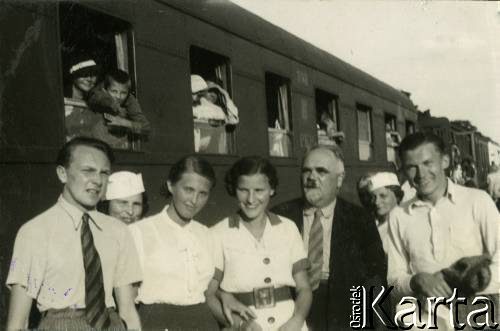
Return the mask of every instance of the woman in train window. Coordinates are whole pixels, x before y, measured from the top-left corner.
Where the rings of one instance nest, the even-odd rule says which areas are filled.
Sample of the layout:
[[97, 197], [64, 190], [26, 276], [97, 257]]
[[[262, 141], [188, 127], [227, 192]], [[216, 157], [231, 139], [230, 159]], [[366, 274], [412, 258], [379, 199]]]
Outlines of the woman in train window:
[[203, 159], [196, 156], [186, 156], [172, 166], [166, 184], [170, 201], [160, 213], [129, 225], [137, 248], [143, 272], [143, 281], [138, 288], [136, 302], [140, 303], [139, 312], [144, 330], [219, 330], [218, 325], [206, 303], [205, 292], [214, 274], [215, 267], [213, 258], [214, 244], [208, 228], [193, 219], [205, 205], [215, 182], [215, 174], [209, 163]]
[[386, 252], [387, 242], [389, 239], [388, 219], [391, 211], [402, 201], [404, 194], [401, 188], [396, 174], [389, 172], [379, 172], [370, 177], [369, 191], [371, 193], [373, 205], [375, 213], [376, 223], [383, 245]]
[[[220, 284], [220, 296], [225, 304], [234, 306], [234, 298], [248, 307], [256, 318], [246, 321], [233, 314], [233, 325], [243, 330], [307, 330], [305, 320], [311, 304], [312, 294], [307, 274], [309, 264], [298, 229], [291, 220], [274, 214], [268, 211], [270, 199], [274, 196], [278, 181], [276, 170], [268, 160], [256, 156], [242, 158], [233, 165], [226, 175], [226, 187], [229, 194], [237, 198], [239, 211], [216, 224], [212, 229], [220, 251], [216, 263], [215, 282]], [[295, 291], [295, 302], [291, 290]]]
[[99, 68], [94, 59], [89, 56], [82, 55], [82, 56], [75, 57], [69, 69], [69, 75], [70, 83], [65, 94], [67, 97], [78, 100], [86, 100], [89, 92], [96, 84]]
[[119, 171], [109, 175], [105, 199], [98, 204], [97, 209], [102, 212], [118, 219], [126, 224], [130, 224], [140, 220], [147, 211], [148, 208], [147, 197], [142, 179], [142, 175], [127, 171]]

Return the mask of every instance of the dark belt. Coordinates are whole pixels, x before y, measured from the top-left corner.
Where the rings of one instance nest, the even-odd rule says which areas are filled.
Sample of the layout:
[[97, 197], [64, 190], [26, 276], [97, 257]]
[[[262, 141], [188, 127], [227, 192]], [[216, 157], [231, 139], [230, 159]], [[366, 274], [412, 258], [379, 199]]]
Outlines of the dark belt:
[[261, 308], [274, 307], [276, 302], [292, 299], [292, 295], [290, 287], [286, 286], [277, 288], [271, 286], [267, 287], [262, 287], [256, 288], [251, 292], [242, 292], [232, 293], [240, 302], [248, 306], [254, 306], [258, 309]]

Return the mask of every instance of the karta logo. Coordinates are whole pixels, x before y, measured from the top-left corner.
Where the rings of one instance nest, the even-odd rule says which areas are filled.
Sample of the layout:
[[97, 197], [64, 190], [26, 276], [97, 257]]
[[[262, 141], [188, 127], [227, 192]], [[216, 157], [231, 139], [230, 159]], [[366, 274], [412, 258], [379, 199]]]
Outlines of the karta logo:
[[[350, 328], [355, 329], [374, 329], [376, 325], [382, 323], [387, 329], [396, 330], [409, 330], [413, 328], [424, 329], [449, 330], [462, 330], [467, 326], [477, 330], [482, 330], [486, 327], [490, 329], [498, 329], [499, 325], [495, 320], [495, 303], [488, 297], [479, 295], [473, 298], [467, 298], [457, 296], [457, 289], [454, 289], [451, 297], [429, 297], [424, 300], [410, 296], [403, 296], [396, 305], [396, 312], [393, 317], [389, 314], [391, 301], [389, 297], [394, 287], [372, 286], [368, 290], [363, 286], [353, 286], [350, 290], [350, 299], [352, 307], [350, 318]], [[459, 313], [459, 305], [471, 305], [475, 308], [467, 312], [466, 317]], [[438, 306], [444, 306], [439, 311]]]

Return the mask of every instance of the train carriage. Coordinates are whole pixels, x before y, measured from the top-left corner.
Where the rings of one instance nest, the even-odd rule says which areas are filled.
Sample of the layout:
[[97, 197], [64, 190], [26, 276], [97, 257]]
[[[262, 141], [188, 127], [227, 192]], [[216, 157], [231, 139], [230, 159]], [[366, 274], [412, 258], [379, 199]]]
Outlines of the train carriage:
[[[347, 176], [341, 195], [352, 201], [356, 200], [354, 180], [368, 170], [393, 169], [396, 147], [401, 138], [417, 128], [417, 112], [408, 95], [392, 87], [229, 2], [221, 1], [128, 0], [104, 2], [3, 2], [0, 6], [0, 28], [3, 32], [0, 59], [0, 215], [1, 282], [5, 281], [16, 232], [23, 223], [52, 204], [60, 193], [60, 186], [55, 175], [54, 162], [58, 149], [71, 136], [70, 117], [77, 111], [84, 111], [87, 104], [76, 102], [66, 95], [67, 77], [71, 57], [77, 50], [91, 54], [101, 66], [124, 69], [132, 78], [132, 88], [146, 116], [153, 125], [148, 136], [130, 136], [126, 147], [116, 150], [116, 168], [142, 172], [150, 198], [151, 212], [156, 212], [165, 203], [159, 192], [169, 167], [180, 156], [197, 151], [205, 156], [215, 167], [219, 182], [201, 217], [210, 225], [236, 208], [225, 192], [222, 183], [225, 170], [241, 155], [257, 154], [270, 157], [278, 169], [281, 183], [274, 204], [300, 195], [299, 179], [301, 158], [308, 147], [317, 144], [339, 144], [345, 152]], [[239, 121], [230, 125], [218, 125], [193, 119], [190, 77], [193, 73], [219, 83], [237, 105]], [[0, 326], [5, 322], [7, 293], [2, 286], [0, 313]], [[203, 146], [203, 138], [210, 141]]]

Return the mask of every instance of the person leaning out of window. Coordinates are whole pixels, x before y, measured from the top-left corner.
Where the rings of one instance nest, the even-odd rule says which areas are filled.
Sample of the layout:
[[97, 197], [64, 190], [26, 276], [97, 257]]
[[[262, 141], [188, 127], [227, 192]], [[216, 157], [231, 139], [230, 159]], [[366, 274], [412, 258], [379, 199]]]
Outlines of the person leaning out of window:
[[89, 96], [87, 102], [91, 110], [97, 113], [103, 113], [103, 119], [101, 123], [103, 125], [101, 135], [99, 138], [109, 143], [113, 148], [128, 148], [128, 140], [127, 135], [131, 134], [135, 136], [147, 136], [150, 132], [151, 128], [150, 123], [142, 111], [139, 103], [131, 92], [132, 83], [129, 74], [123, 70], [113, 69], [106, 73], [102, 82], [97, 85], [89, 92]]

